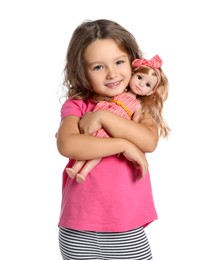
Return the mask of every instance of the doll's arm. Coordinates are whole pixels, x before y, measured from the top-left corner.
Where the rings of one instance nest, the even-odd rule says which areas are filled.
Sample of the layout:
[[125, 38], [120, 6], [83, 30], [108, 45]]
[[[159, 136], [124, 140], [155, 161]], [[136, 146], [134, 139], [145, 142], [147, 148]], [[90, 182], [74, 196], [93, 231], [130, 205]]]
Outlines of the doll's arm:
[[157, 126], [153, 123], [151, 119], [147, 118], [142, 120], [138, 123], [134, 121], [123, 118], [109, 111], [102, 110], [91, 113], [88, 113], [83, 117], [79, 123], [80, 128], [82, 133], [87, 133], [91, 134], [94, 131], [98, 131], [97, 127], [102, 126], [109, 135], [113, 137], [125, 139], [135, 144], [141, 151], [146, 152], [150, 152], [154, 151], [157, 145], [158, 141], [158, 131]]
[[142, 107], [143, 106], [139, 105], [132, 116], [132, 120], [138, 123], [140, 121], [142, 114]]

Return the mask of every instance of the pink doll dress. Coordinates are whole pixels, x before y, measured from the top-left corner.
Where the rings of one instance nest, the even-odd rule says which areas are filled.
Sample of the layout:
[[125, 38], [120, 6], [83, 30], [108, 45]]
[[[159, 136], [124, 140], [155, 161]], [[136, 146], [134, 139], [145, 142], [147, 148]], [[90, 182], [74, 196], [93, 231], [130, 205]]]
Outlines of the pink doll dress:
[[[122, 117], [127, 119], [131, 119], [131, 117], [137, 108], [140, 104], [140, 101], [135, 98], [124, 92], [124, 93], [121, 94], [116, 96], [111, 100], [107, 101], [100, 101], [100, 102], [96, 104], [95, 109], [92, 111], [104, 110], [112, 112]], [[109, 136], [103, 128], [101, 128], [94, 134], [95, 136], [104, 137], [109, 137]]]

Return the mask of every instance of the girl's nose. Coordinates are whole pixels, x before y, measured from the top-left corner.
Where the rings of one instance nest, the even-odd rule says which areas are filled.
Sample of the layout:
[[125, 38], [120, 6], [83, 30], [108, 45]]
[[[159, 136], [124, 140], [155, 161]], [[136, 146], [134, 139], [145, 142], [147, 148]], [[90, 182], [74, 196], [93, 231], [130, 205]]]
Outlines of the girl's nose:
[[112, 68], [108, 68], [107, 71], [107, 79], [112, 79], [116, 77], [117, 76], [117, 72], [116, 72], [115, 68], [111, 67]]

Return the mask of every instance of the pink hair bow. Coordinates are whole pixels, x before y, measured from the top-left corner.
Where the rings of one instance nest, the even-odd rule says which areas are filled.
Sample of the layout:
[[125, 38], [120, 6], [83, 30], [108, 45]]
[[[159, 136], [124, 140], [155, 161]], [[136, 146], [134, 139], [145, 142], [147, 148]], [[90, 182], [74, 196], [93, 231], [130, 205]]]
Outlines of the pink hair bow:
[[161, 58], [157, 55], [155, 55], [151, 60], [147, 60], [143, 58], [139, 59], [135, 59], [132, 63], [132, 66], [135, 67], [147, 66], [152, 68], [155, 69], [159, 69], [161, 67], [162, 63], [162, 62]]

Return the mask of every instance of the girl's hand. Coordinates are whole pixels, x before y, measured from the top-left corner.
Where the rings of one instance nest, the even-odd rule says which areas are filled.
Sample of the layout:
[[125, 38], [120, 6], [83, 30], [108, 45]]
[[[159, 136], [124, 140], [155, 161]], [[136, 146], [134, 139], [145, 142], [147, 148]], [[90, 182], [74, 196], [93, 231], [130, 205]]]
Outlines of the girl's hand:
[[131, 143], [129, 143], [129, 144], [124, 152], [122, 153], [123, 155], [127, 160], [132, 162], [137, 169], [138, 167], [141, 171], [141, 178], [143, 178], [146, 174], [148, 170], [148, 163], [145, 154], [139, 149], [134, 145]]
[[87, 134], [91, 135], [96, 132], [103, 127], [100, 121], [100, 111], [96, 111], [94, 112], [89, 112], [84, 115], [79, 122], [79, 130], [81, 134]]

